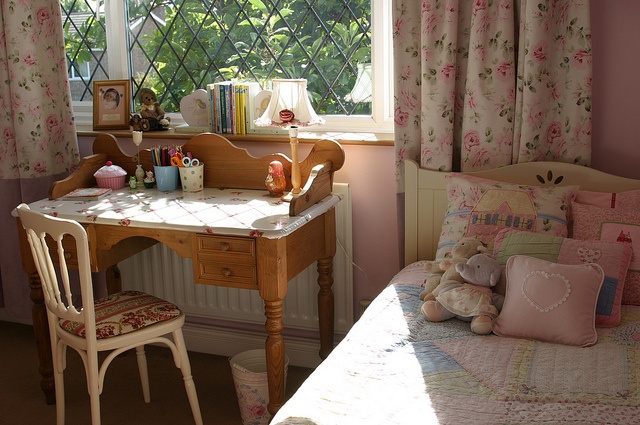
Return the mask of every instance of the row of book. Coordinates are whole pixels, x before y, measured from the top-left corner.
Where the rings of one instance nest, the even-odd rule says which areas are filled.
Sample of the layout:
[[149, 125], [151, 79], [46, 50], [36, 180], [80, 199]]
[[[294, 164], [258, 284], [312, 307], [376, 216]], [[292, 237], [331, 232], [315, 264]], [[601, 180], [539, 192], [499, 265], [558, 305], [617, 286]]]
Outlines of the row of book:
[[208, 84], [206, 88], [209, 102], [209, 122], [212, 132], [220, 134], [247, 134], [250, 127], [251, 120], [255, 118], [256, 105], [254, 105], [254, 100], [261, 89], [259, 82], [247, 82], [225, 81]]

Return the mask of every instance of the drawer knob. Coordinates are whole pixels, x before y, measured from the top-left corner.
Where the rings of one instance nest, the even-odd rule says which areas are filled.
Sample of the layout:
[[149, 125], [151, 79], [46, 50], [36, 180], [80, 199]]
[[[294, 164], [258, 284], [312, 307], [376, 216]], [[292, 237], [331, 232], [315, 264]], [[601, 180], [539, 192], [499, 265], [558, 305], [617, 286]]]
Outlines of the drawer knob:
[[220, 244], [220, 249], [223, 251], [228, 251], [230, 249], [230, 245], [228, 243], [224, 242]]
[[64, 252], [64, 258], [67, 259], [71, 259], [72, 257], [72, 253], [68, 252]]
[[231, 275], [231, 270], [228, 268], [223, 268], [222, 271], [222, 275], [225, 277], [230, 277]]

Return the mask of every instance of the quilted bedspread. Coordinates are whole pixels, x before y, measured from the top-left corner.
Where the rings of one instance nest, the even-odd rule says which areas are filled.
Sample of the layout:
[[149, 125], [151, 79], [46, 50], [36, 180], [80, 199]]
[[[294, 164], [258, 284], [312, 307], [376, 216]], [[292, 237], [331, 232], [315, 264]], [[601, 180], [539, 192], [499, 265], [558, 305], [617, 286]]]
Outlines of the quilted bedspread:
[[419, 312], [421, 284], [427, 276], [420, 261], [403, 269], [369, 307], [345, 338], [274, 417], [273, 424], [504, 424], [640, 424], [640, 306], [623, 306], [621, 325], [613, 328], [599, 328], [597, 345], [583, 348], [492, 335], [480, 336], [470, 332], [468, 323], [455, 319], [439, 323], [428, 323]]

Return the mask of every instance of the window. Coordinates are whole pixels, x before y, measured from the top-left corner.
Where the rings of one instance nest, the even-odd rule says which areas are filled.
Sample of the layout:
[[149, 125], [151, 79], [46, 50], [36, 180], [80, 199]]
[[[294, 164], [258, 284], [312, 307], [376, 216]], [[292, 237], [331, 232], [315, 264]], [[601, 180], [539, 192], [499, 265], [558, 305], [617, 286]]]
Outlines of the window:
[[75, 111], [80, 126], [84, 117], [91, 117], [92, 86], [94, 80], [115, 79], [132, 79], [133, 100], [139, 89], [145, 87], [152, 88], [157, 94], [163, 107], [171, 113], [173, 123], [180, 123], [179, 106], [181, 98], [212, 82], [236, 79], [260, 82], [263, 88], [268, 88], [270, 80], [277, 78], [306, 78], [313, 106], [327, 121], [323, 131], [390, 131], [392, 127], [390, 1], [354, 0], [132, 0], [119, 1], [89, 0], [61, 0], [69, 72]]

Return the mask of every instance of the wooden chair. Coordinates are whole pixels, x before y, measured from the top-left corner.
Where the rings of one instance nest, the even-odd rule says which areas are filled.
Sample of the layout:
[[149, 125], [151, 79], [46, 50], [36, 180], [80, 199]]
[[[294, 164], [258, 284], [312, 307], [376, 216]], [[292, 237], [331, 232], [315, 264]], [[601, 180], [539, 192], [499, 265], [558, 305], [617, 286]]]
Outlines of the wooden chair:
[[[126, 350], [135, 348], [145, 403], [150, 401], [148, 373], [144, 345], [150, 343], [164, 343], [171, 349], [176, 367], [181, 370], [193, 416], [196, 424], [202, 424], [201, 413], [182, 332], [185, 316], [174, 304], [141, 292], [125, 291], [94, 301], [92, 285], [88, 241], [86, 231], [78, 222], [54, 217], [30, 210], [25, 203], [16, 208], [20, 221], [25, 229], [37, 269], [41, 279], [50, 330], [56, 399], [57, 425], [63, 425], [65, 420], [65, 409], [63, 373], [66, 366], [66, 348], [71, 347], [79, 353], [85, 366], [93, 425], [100, 424], [100, 401], [106, 369], [114, 358]], [[76, 256], [68, 254], [74, 251], [77, 255], [77, 265], [80, 283], [80, 297], [74, 296], [70, 282], [67, 262]], [[102, 351], [111, 351], [100, 364], [98, 353]], [[76, 305], [81, 297], [81, 306]]]

